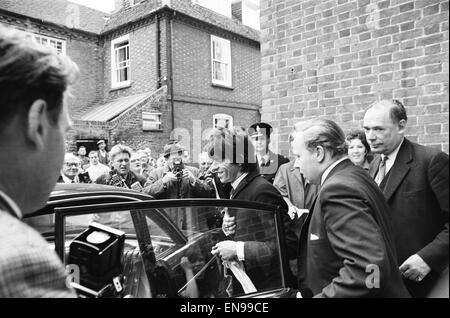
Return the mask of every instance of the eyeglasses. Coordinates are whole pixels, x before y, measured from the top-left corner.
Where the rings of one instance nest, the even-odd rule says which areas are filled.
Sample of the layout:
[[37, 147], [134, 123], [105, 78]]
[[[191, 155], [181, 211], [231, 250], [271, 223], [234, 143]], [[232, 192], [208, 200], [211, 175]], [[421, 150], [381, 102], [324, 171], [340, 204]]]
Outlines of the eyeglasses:
[[73, 167], [71, 166], [78, 167], [80, 166], [80, 163], [65, 162], [64, 164], [68, 167]]

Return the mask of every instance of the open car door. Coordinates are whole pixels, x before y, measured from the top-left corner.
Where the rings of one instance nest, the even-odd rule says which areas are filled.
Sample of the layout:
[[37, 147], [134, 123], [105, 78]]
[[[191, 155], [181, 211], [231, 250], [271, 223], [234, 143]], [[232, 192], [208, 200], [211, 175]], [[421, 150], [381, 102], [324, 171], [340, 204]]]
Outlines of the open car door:
[[[289, 271], [281, 212], [278, 207], [243, 201], [208, 199], [189, 199], [185, 200], [165, 200], [80, 206], [55, 209], [55, 248], [70, 273], [70, 282], [80, 295], [91, 297], [164, 297], [203, 298], [228, 297], [282, 297], [290, 292], [288, 287]], [[234, 258], [225, 261], [212, 252], [218, 242], [242, 242], [243, 259]], [[236, 217], [236, 230], [227, 236], [222, 229], [222, 217], [225, 212]]]

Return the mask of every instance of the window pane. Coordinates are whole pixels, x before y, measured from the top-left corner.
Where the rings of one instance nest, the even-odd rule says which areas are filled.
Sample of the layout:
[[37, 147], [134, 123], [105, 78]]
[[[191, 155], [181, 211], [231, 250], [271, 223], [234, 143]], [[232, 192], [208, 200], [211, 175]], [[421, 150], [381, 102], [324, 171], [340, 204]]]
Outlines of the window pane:
[[221, 61], [223, 59], [223, 55], [221, 43], [217, 41], [214, 41], [214, 59]]
[[[166, 208], [164, 211], [188, 239], [184, 246], [177, 245], [177, 250], [163, 258], [173, 273], [173, 281], [179, 296], [187, 298], [198, 297], [202, 298], [221, 297], [233, 297], [253, 292], [267, 290], [282, 287], [278, 242], [276, 235], [274, 215], [270, 212], [250, 209], [226, 208], [213, 206], [207, 207]], [[226, 261], [226, 268], [219, 257], [210, 253], [216, 244], [228, 240], [240, 241], [244, 242], [244, 261], [231, 264]], [[222, 215], [225, 212], [236, 217], [236, 230], [232, 237], [226, 237], [221, 229]], [[237, 271], [249, 279], [248, 283], [232, 274], [233, 270]], [[192, 268], [195, 279], [188, 273], [187, 268]], [[152, 233], [152, 237], [156, 236]]]
[[214, 79], [215, 79], [219, 81], [226, 81], [226, 78], [225, 65], [222, 63], [214, 61], [213, 65], [214, 71], [213, 69]]

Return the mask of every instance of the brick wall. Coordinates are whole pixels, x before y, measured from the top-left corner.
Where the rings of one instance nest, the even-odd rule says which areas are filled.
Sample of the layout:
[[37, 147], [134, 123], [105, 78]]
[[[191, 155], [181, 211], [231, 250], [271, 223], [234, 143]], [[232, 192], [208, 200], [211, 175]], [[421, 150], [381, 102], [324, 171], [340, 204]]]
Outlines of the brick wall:
[[[202, 147], [205, 145], [205, 139], [209, 131], [213, 126], [213, 114], [225, 114], [233, 116], [233, 126], [240, 126], [246, 128], [252, 124], [259, 121], [260, 117], [258, 110], [254, 110], [231, 108], [216, 106], [187, 103], [176, 102], [174, 107], [175, 121], [175, 127], [183, 130], [174, 131], [176, 135], [185, 138], [181, 143], [190, 150], [191, 158], [192, 160], [195, 152], [200, 152]], [[194, 140], [198, 140], [200, 137], [203, 141], [201, 144], [197, 142], [194, 148]], [[194, 130], [194, 122], [195, 124], [195, 133]]]
[[[104, 76], [103, 80], [104, 86], [104, 99], [112, 99], [152, 91], [156, 89], [157, 68], [156, 67], [156, 28], [155, 23], [151, 23], [135, 28], [128, 28], [121, 29], [120, 33], [115, 33], [105, 38], [104, 51], [105, 56], [104, 61]], [[129, 33], [130, 53], [130, 63], [131, 85], [130, 87], [118, 89], [111, 89], [111, 40]]]
[[[259, 84], [261, 80], [260, 64], [261, 62], [259, 45], [246, 43], [233, 38], [228, 33], [218, 34], [208, 30], [190, 25], [182, 21], [174, 20], [173, 27], [173, 36], [174, 62], [173, 66], [174, 88], [174, 94], [184, 96], [204, 98], [221, 101], [236, 102], [258, 106], [260, 106], [261, 100], [261, 90]], [[211, 35], [215, 35], [227, 39], [231, 40], [232, 70], [232, 83], [233, 89], [218, 87], [212, 85], [211, 71]]]
[[[136, 150], [146, 148], [150, 148], [155, 159], [157, 155], [162, 152], [163, 145], [169, 140], [169, 131], [164, 125], [168, 118], [167, 87], [163, 86], [147, 101], [142, 105], [135, 108], [111, 122], [88, 122], [74, 119], [72, 128], [66, 135], [66, 151], [76, 151], [76, 139], [105, 139], [108, 141], [109, 149], [117, 143], [122, 143]], [[162, 116], [163, 126], [161, 131], [142, 131], [142, 111], [149, 112], [161, 112]]]
[[78, 66], [80, 70], [80, 77], [71, 90], [73, 97], [68, 100], [69, 111], [72, 117], [77, 118], [82, 109], [100, 99], [102, 95], [100, 83], [102, 82], [103, 56], [103, 50], [96, 37], [87, 35], [80, 32], [71, 32], [66, 29], [53, 26], [37, 24], [28, 20], [22, 20], [0, 15], [0, 22], [8, 26], [36, 34], [47, 36], [58, 39], [65, 40], [66, 46], [66, 53]]
[[448, 49], [448, 18], [449, 2], [442, 0], [388, 0], [382, 1], [360, 0], [305, 1], [261, 0], [261, 28], [263, 32], [262, 55], [262, 87], [263, 97], [262, 120], [270, 123], [279, 130], [283, 153], [288, 154], [287, 134], [296, 121], [314, 117], [324, 117], [337, 121], [346, 131], [351, 128], [361, 127], [364, 113], [370, 104], [381, 98], [397, 98], [405, 104], [409, 118], [407, 137], [422, 144], [433, 146], [449, 152], [448, 115], [449, 70]]

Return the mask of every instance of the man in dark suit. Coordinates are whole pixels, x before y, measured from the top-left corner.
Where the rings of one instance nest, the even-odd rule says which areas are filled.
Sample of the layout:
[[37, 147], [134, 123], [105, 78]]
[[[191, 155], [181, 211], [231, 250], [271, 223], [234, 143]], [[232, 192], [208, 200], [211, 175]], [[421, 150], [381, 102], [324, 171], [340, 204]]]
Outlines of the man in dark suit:
[[[226, 237], [214, 246], [212, 253], [217, 254], [225, 261], [237, 260], [245, 263], [245, 269], [257, 290], [272, 287], [277, 287], [280, 282], [280, 267], [278, 261], [274, 216], [270, 212], [246, 211], [229, 209], [225, 214], [223, 228]], [[231, 132], [225, 129], [219, 129], [209, 142], [208, 153], [214, 160], [212, 169], [224, 184], [231, 183], [232, 190], [230, 198], [234, 200], [242, 200], [269, 204], [279, 206], [285, 223], [285, 236], [288, 257], [295, 257], [296, 236], [290, 227], [290, 221], [287, 215], [287, 206], [281, 195], [269, 182], [259, 175], [258, 166], [255, 161], [253, 145], [248, 142], [248, 137]]]
[[265, 123], [255, 123], [249, 127], [248, 134], [251, 138], [251, 140], [255, 149], [258, 165], [259, 163], [259, 172], [265, 179], [271, 183], [273, 183], [276, 174], [280, 166], [290, 161], [285, 157], [280, 154], [276, 154], [269, 149], [269, 146], [271, 142], [271, 136], [273, 129], [269, 124]]
[[109, 165], [109, 155], [107, 151], [106, 150], [106, 144], [104, 140], [100, 140], [97, 142], [98, 148], [98, 152], [99, 162], [107, 166]]
[[409, 293], [403, 283], [398, 268], [394, 244], [391, 233], [388, 207], [380, 190], [364, 169], [355, 165], [346, 157], [345, 135], [337, 124], [329, 120], [318, 120], [304, 123], [296, 134], [293, 144], [294, 153], [299, 159], [300, 169], [305, 178], [312, 183], [322, 185], [300, 234], [299, 249], [299, 290], [298, 297], [329, 297], [333, 298], [348, 297], [408, 297]]
[[426, 295], [444, 269], [448, 268], [449, 256], [449, 158], [447, 154], [435, 149], [419, 145], [404, 138], [407, 120], [407, 115], [404, 107], [398, 100], [383, 100], [372, 105], [365, 114], [364, 121], [364, 127], [367, 139], [373, 153], [378, 154], [371, 164], [369, 172], [382, 189], [391, 211], [398, 258], [398, 262], [408, 288], [414, 297], [422, 297]]
[[0, 298], [76, 297], [75, 293], [66, 286], [66, 276], [65, 267], [55, 252], [38, 232], [23, 222], [22, 217], [43, 207], [55, 185], [64, 159], [64, 141], [65, 133], [70, 127], [70, 119], [64, 96], [65, 92], [78, 76], [78, 68], [66, 55], [57, 55], [55, 51], [32, 42], [20, 33], [0, 26], [0, 161], [1, 165], [0, 172]]

